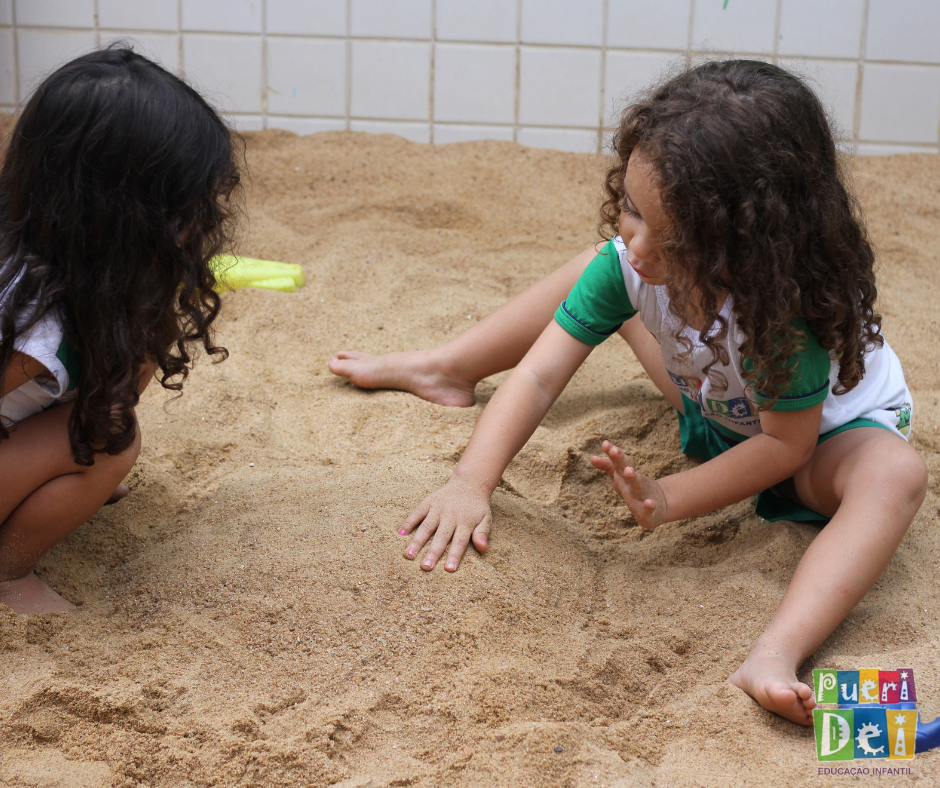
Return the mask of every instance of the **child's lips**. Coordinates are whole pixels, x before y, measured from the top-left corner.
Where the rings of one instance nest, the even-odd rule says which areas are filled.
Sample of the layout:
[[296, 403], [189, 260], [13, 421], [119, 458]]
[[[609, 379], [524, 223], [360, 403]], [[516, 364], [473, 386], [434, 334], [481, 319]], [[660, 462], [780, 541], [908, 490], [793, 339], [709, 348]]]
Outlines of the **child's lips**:
[[628, 253], [627, 258], [628, 262], [635, 272], [641, 276], [649, 276], [641, 269], [645, 264], [645, 262], [632, 257]]

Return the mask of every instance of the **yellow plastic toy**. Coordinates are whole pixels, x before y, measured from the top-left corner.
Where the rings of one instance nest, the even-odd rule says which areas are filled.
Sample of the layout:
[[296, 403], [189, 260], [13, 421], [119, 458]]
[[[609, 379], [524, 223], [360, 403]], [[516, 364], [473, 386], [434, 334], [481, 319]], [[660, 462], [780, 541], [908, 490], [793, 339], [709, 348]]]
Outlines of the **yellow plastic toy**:
[[303, 270], [299, 265], [230, 255], [221, 255], [212, 259], [209, 264], [217, 280], [216, 291], [233, 290], [248, 287], [276, 290], [284, 292], [293, 292], [305, 282]]

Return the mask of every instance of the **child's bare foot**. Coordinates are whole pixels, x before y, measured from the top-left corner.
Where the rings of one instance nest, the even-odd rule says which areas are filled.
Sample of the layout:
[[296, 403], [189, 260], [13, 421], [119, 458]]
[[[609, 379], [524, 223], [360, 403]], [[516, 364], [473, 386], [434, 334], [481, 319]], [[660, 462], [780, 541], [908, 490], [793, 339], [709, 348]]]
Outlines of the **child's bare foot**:
[[63, 598], [41, 580], [32, 572], [16, 580], [0, 581], [0, 603], [6, 606], [18, 614], [38, 614], [66, 612], [75, 607], [72, 603]]
[[758, 641], [745, 661], [728, 680], [755, 700], [763, 707], [798, 724], [807, 725], [813, 724], [812, 709], [817, 706], [812, 689], [807, 685], [797, 680], [795, 669], [772, 649], [763, 645]]
[[623, 498], [640, 526], [646, 529], [653, 529], [665, 522], [667, 515], [666, 501], [662, 489], [658, 483], [638, 472], [632, 460], [621, 450], [609, 441], [603, 441], [602, 448], [607, 456], [595, 456], [590, 459], [595, 467], [609, 474], [619, 495]]
[[104, 504], [106, 505], [110, 505], [115, 503], [127, 496], [130, 492], [130, 488], [124, 483], [120, 483]]
[[445, 406], [468, 407], [474, 404], [474, 383], [466, 381], [455, 375], [445, 373], [441, 364], [430, 351], [411, 351], [377, 355], [341, 350], [327, 364], [333, 374], [347, 378], [356, 385], [368, 389], [380, 388], [407, 391], [431, 402]]

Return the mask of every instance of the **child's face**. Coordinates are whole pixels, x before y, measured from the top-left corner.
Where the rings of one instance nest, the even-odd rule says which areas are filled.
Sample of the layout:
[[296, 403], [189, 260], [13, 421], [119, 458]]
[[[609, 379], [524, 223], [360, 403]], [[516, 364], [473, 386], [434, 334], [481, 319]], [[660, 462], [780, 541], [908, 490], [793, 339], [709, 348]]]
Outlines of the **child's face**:
[[661, 234], [668, 224], [656, 183], [655, 170], [641, 153], [634, 151], [628, 161], [624, 182], [624, 198], [618, 225], [620, 234], [627, 249], [627, 260], [644, 282], [653, 285], [662, 284], [667, 266], [661, 253]]

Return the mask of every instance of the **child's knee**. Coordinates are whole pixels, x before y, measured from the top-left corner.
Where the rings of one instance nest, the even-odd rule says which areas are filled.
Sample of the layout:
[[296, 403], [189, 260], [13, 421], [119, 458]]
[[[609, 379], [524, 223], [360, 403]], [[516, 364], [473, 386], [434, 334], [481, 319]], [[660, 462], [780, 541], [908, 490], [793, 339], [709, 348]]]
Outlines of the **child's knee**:
[[928, 484], [928, 471], [926, 463], [918, 452], [911, 445], [904, 443], [889, 455], [882, 458], [881, 468], [880, 472], [886, 476], [885, 480], [889, 483], [896, 493], [918, 508], [925, 498]]
[[136, 463], [141, 449], [141, 439], [140, 430], [138, 425], [134, 439], [130, 446], [121, 453], [114, 455], [106, 455], [102, 454], [96, 455], [95, 464], [89, 468], [93, 473], [98, 466], [98, 472], [107, 476], [109, 480], [117, 484], [127, 475]]

